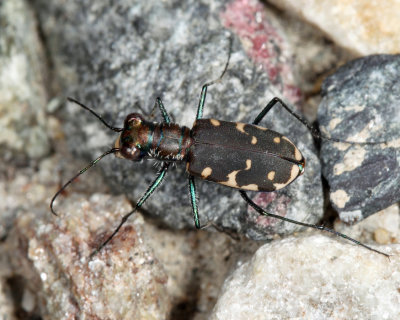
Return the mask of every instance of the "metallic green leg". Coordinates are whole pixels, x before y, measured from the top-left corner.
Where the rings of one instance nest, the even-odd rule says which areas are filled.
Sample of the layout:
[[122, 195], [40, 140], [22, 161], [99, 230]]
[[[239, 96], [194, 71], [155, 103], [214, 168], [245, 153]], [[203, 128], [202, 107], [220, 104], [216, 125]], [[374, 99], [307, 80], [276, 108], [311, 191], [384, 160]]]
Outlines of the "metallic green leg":
[[[226, 72], [228, 67], [232, 50], [233, 39], [231, 36], [229, 39], [229, 49], [228, 58], [223, 71], [218, 79], [214, 80], [203, 85], [198, 106], [197, 111], [196, 120], [203, 118], [203, 112], [206, 98], [207, 90], [208, 86], [210, 86], [220, 81]], [[196, 198], [196, 190], [194, 178], [193, 176], [189, 176], [189, 189], [192, 208], [195, 225], [197, 229], [202, 229], [199, 218], [197, 201]], [[206, 227], [210, 224], [207, 224], [203, 227]]]
[[161, 112], [163, 119], [166, 124], [170, 124], [171, 123], [170, 118], [165, 108], [161, 99], [162, 98], [158, 98], [160, 97], [156, 98], [156, 102]]
[[96, 250], [91, 253], [90, 258], [91, 258], [96, 254], [105, 246], [109, 243], [114, 236], [118, 233], [121, 228], [125, 223], [129, 217], [141, 207], [145, 202], [154, 192], [161, 183], [163, 180], [169, 167], [170, 163], [164, 163], [164, 164], [161, 170], [158, 174], [155, 180], [153, 181], [144, 194], [139, 200], [132, 211], [128, 213], [122, 218], [120, 223], [114, 231]]
[[199, 217], [198, 212], [198, 207], [196, 197], [196, 189], [195, 184], [194, 177], [190, 175], [189, 178], [189, 189], [191, 202], [193, 214], [195, 225], [197, 229], [201, 229]]
[[170, 163], [164, 163], [164, 164], [161, 170], [156, 178], [148, 188], [145, 193], [136, 204], [135, 209], [139, 209], [144, 203], [152, 194], [157, 188], [160, 185], [164, 178], [169, 167]]
[[196, 119], [201, 119], [203, 115], [203, 110], [204, 108], [207, 91], [207, 87], [212, 85], [220, 81], [226, 72], [228, 67], [232, 50], [232, 47], [233, 39], [231, 36], [229, 39], [229, 49], [228, 58], [223, 71], [219, 78], [203, 85], [201, 93], [197, 111]]

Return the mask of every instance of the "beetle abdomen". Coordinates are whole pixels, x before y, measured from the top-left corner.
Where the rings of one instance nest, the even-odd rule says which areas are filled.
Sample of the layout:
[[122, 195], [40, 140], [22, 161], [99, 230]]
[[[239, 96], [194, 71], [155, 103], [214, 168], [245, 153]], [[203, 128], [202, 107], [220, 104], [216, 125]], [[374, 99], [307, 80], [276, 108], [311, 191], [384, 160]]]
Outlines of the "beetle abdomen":
[[277, 132], [261, 127], [248, 124], [222, 121], [213, 119], [202, 119], [196, 121], [192, 129], [193, 144], [190, 148], [187, 169], [190, 174], [231, 187], [244, 190], [265, 191], [272, 191], [280, 189], [287, 185], [301, 174], [304, 163], [304, 159], [300, 152], [291, 141]]

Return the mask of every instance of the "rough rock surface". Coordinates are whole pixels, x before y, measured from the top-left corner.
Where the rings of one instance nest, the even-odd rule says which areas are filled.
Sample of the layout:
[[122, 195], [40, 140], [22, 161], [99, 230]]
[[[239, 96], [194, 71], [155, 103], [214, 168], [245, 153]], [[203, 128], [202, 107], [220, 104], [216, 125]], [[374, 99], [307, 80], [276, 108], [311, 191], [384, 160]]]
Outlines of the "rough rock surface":
[[287, 10], [297, 16], [302, 18], [321, 29], [332, 39], [340, 45], [360, 55], [365, 55], [379, 53], [398, 53], [400, 50], [400, 42], [398, 36], [400, 29], [400, 25], [398, 17], [400, 6], [399, 2], [395, 0], [387, 1], [376, 1], [362, 0], [344, 1], [336, 0], [332, 1], [308, 0], [271, 0], [270, 2], [282, 9]]
[[363, 142], [372, 142], [387, 141], [387, 144], [369, 145], [353, 145], [323, 141], [321, 151], [321, 156], [324, 175], [328, 181], [330, 188], [330, 198], [333, 206], [339, 213], [342, 220], [346, 222], [355, 222], [389, 206], [400, 201], [400, 83], [398, 75], [400, 71], [400, 55], [378, 55], [359, 59], [345, 65], [334, 74], [325, 80], [322, 87], [322, 99], [318, 115], [321, 131], [330, 137], [348, 141]]
[[19, 0], [15, 1], [1, 1], [0, 6], [0, 19], [1, 25], [0, 42], [0, 146], [2, 151], [0, 155], [3, 160], [23, 163], [29, 159], [37, 159], [48, 154], [50, 150], [50, 143], [46, 131], [48, 124], [48, 120], [45, 115], [47, 100], [47, 93], [44, 88], [46, 79], [47, 67], [42, 45], [36, 30], [36, 22], [33, 11], [24, 1]]
[[318, 234], [312, 236], [297, 238], [288, 238], [265, 245], [259, 249], [250, 261], [238, 267], [227, 280], [210, 319], [228, 319], [232, 320], [249, 319], [353, 319], [361, 318], [382, 319], [395, 319], [400, 317], [400, 293], [398, 289], [400, 284], [399, 259], [400, 245], [378, 246], [378, 249], [393, 255], [390, 259], [360, 247]]
[[25, 213], [17, 222], [9, 241], [10, 245], [17, 245], [14, 250], [9, 250], [10, 260], [14, 270], [21, 270], [25, 278], [30, 279], [30, 288], [40, 288], [37, 298], [43, 301], [42, 314], [47, 319], [88, 318], [115, 319], [163, 319], [170, 310], [170, 306], [166, 288], [167, 276], [149, 248], [144, 245], [139, 215], [121, 230], [121, 234], [112, 241], [110, 245], [90, 260], [89, 255], [103, 237], [98, 229], [109, 226], [115, 219], [115, 214], [120, 215], [128, 210], [130, 206], [120, 197], [115, 199], [101, 194], [92, 196], [90, 201], [74, 199], [62, 208], [66, 214], [55, 219], [46, 213], [47, 221], [37, 213]]

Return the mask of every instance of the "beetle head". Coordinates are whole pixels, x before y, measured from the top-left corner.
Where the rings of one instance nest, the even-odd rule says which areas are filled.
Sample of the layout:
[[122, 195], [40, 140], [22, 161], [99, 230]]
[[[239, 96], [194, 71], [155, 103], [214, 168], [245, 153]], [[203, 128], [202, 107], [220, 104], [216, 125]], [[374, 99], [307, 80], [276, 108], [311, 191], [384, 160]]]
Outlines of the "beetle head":
[[122, 132], [115, 142], [115, 148], [119, 148], [121, 150], [115, 155], [118, 157], [134, 161], [139, 161], [144, 157], [144, 153], [141, 149], [141, 145], [139, 139], [139, 131], [142, 126], [143, 118], [141, 114], [135, 113], [131, 113], [125, 118], [124, 125]]

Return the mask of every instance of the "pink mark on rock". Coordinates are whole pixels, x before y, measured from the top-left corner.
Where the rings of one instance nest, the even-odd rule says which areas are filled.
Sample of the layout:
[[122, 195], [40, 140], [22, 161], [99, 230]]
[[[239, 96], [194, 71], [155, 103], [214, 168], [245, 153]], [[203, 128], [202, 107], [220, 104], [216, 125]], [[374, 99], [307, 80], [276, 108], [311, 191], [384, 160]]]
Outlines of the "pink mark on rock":
[[[282, 216], [286, 216], [287, 212], [287, 208], [291, 200], [290, 198], [282, 194], [278, 194], [274, 192], [269, 193], [265, 192], [260, 192], [252, 199], [258, 206], [262, 208], [266, 211], [270, 213]], [[260, 226], [263, 227], [273, 226], [280, 222], [278, 219], [261, 215], [249, 206], [249, 211], [248, 211], [250, 219]]]
[[291, 55], [288, 44], [285, 39], [273, 25], [269, 23], [265, 13], [265, 7], [257, 0], [235, 0], [227, 5], [224, 12], [220, 15], [223, 25], [234, 32], [240, 39], [247, 54], [254, 62], [262, 67], [267, 73], [271, 82], [279, 87], [284, 98], [295, 104], [299, 102], [301, 97], [301, 93], [299, 89], [295, 90], [293, 71], [290, 65]]

